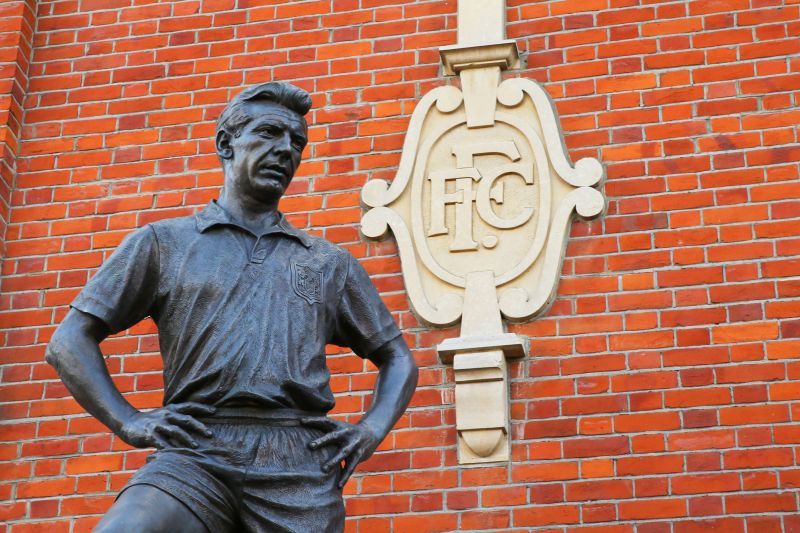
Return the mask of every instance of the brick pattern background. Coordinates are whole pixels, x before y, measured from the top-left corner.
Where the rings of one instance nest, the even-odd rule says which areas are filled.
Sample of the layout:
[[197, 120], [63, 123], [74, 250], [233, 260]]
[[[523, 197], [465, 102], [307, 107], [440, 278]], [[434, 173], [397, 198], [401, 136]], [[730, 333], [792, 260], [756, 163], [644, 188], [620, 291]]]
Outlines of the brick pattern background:
[[22, 121], [23, 98], [27, 87], [27, 76], [30, 59], [35, 15], [34, 0], [14, 0], [0, 3], [0, 258], [3, 258], [4, 238], [9, 216], [11, 201], [11, 193], [16, 166], [16, 156], [18, 152]]
[[[513, 463], [496, 467], [456, 467], [452, 375], [437, 359], [433, 345], [456, 332], [421, 327], [409, 311], [393, 242], [364, 243], [357, 233], [359, 188], [370, 178], [393, 178], [409, 116], [422, 93], [443, 82], [436, 48], [455, 43], [455, 0], [238, 0], [39, 0], [34, 22], [28, 2], [0, 3], [0, 137], [5, 155], [1, 209], [16, 165], [0, 298], [0, 418], [0, 531], [88, 531], [149, 452], [129, 449], [81, 411], [43, 360], [44, 346], [76, 293], [126, 233], [152, 220], [191, 213], [216, 195], [222, 180], [212, 146], [213, 122], [229, 97], [246, 85], [271, 79], [293, 80], [314, 94], [310, 147], [283, 207], [295, 224], [343, 245], [363, 261], [402, 326], [421, 368], [420, 385], [410, 409], [376, 455], [346, 487], [349, 532], [478, 530], [627, 532], [800, 531], [797, 487], [800, 483], [800, 207], [798, 127], [800, 120], [800, 6], [796, 0], [508, 0], [508, 34], [518, 41], [528, 66], [513, 74], [543, 82], [559, 109], [573, 160], [590, 154], [607, 163], [608, 214], [598, 221], [575, 223], [557, 299], [546, 317], [512, 329], [531, 338], [531, 357], [512, 365]], [[147, 321], [103, 344], [116, 383], [139, 408], [159, 406], [161, 381], [154, 325]], [[338, 415], [354, 421], [368, 403], [375, 374], [351, 354], [336, 352], [330, 358]], [[31, 60], [22, 118], [19, 108], [28, 56]]]

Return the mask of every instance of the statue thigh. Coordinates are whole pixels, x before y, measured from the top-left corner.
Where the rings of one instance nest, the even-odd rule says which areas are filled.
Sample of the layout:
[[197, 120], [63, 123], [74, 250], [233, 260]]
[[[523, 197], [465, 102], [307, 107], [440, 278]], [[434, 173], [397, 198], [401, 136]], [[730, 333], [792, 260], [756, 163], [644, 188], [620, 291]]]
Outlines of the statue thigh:
[[138, 533], [172, 533], [176, 532], [197, 533], [208, 533], [207, 528], [188, 507], [172, 496], [158, 488], [150, 485], [135, 485], [124, 491], [94, 530], [95, 533], [128, 533], [134, 531]]

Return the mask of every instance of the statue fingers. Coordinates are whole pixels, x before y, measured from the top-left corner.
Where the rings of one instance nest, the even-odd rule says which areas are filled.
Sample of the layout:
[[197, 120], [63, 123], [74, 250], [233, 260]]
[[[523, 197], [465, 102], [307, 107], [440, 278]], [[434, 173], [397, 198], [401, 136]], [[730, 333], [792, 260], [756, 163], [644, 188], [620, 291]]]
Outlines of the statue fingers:
[[164, 424], [156, 426], [156, 431], [166, 436], [171, 438], [178, 443], [182, 443], [189, 447], [196, 448], [198, 443], [184, 430], [177, 426]]
[[191, 416], [177, 413], [172, 413], [167, 416], [168, 421], [185, 429], [191, 431], [204, 435], [208, 437], [213, 435], [206, 425]]
[[183, 414], [194, 415], [211, 415], [215, 413], [216, 409], [215, 407], [195, 402], [185, 402], [168, 406], [175, 412]]
[[353, 473], [356, 467], [361, 461], [361, 453], [359, 450], [355, 450], [351, 457], [346, 460], [345, 465], [339, 480], [338, 485], [339, 489], [343, 488]]
[[153, 433], [148, 440], [148, 445], [156, 448], [160, 450], [170, 447], [169, 442], [165, 439], [157, 434]]
[[342, 428], [328, 433], [314, 440], [309, 443], [309, 448], [314, 449], [344, 439], [351, 431], [347, 428]]
[[328, 472], [336, 465], [350, 456], [354, 449], [357, 442], [351, 441], [343, 447], [328, 460], [322, 465], [323, 472]]

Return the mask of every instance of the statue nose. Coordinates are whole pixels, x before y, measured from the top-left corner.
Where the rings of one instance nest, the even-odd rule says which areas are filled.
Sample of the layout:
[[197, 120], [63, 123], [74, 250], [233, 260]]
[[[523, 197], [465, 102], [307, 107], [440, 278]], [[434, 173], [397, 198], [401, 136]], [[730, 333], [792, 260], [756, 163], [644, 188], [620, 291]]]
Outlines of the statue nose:
[[291, 149], [291, 140], [288, 135], [283, 135], [276, 139], [273, 146], [273, 150], [277, 153], [289, 153]]

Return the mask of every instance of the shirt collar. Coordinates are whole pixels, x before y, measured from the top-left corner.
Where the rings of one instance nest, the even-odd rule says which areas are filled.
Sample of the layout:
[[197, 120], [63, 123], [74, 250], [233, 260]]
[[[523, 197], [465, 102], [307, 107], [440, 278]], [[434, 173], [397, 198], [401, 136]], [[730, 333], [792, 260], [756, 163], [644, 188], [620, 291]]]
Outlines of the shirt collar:
[[[212, 200], [204, 209], [195, 215], [197, 229], [202, 233], [216, 225], [231, 225], [252, 233], [248, 230], [231, 218], [229, 214], [218, 204], [216, 200]], [[276, 224], [268, 228], [263, 234], [266, 234], [278, 232], [294, 238], [300, 241], [306, 248], [310, 248], [312, 244], [311, 239], [306, 233], [296, 228], [290, 224], [282, 213], [278, 212], [279, 218]]]

